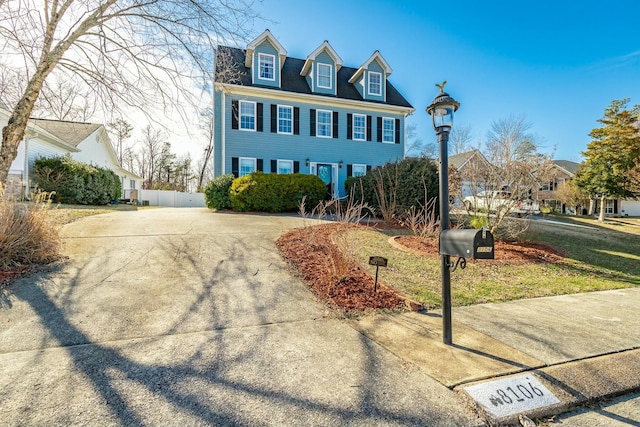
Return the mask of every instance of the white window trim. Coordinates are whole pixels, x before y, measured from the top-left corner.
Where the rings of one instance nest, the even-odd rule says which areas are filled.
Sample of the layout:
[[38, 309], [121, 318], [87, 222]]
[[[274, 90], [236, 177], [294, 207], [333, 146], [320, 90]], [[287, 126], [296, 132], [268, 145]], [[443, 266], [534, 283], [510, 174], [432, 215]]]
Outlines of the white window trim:
[[[382, 81], [383, 83], [382, 77], [382, 73], [373, 71], [368, 71], [368, 90], [370, 95], [377, 96], [382, 96]], [[373, 92], [371, 89], [372, 85], [371, 78], [372, 75], [376, 75], [380, 77], [379, 84], [379, 92]]]
[[359, 176], [361, 175], [355, 175], [354, 169], [357, 167], [362, 167], [364, 170], [364, 175], [361, 176], [367, 175], [366, 174], [366, 164], [352, 164], [352, 176], [354, 177]]
[[[352, 116], [352, 139], [355, 141], [366, 141], [367, 135], [367, 116], [363, 114], [359, 114], [355, 113]], [[364, 119], [364, 129], [363, 133], [364, 137], [362, 138], [356, 138], [355, 135], [355, 120], [356, 116], [365, 118]]]
[[[330, 64], [322, 63], [318, 63], [317, 66], [317, 86], [318, 88], [327, 89], [332, 89], [333, 87], [333, 66]], [[329, 84], [328, 86], [324, 86], [320, 84], [320, 67], [323, 66], [329, 68]]]
[[611, 199], [606, 199], [605, 204], [605, 214], [614, 214], [615, 208], [615, 200]]
[[[383, 117], [382, 120], [382, 141], [383, 143], [394, 144], [395, 142], [395, 135], [396, 131], [395, 126], [396, 122], [394, 118], [387, 117]], [[384, 123], [385, 125], [385, 120], [391, 121], [393, 125], [392, 137], [390, 141], [386, 141], [385, 138], [385, 128]]]
[[[238, 107], [238, 129], [244, 131], [256, 132], [257, 120], [257, 103], [254, 101], [239, 100]], [[242, 118], [243, 117], [242, 110], [242, 104], [253, 104], [253, 128], [242, 128]]]
[[280, 173], [280, 164], [283, 163], [288, 163], [290, 164], [291, 174], [295, 173], [294, 172], [294, 164], [293, 160], [278, 159], [277, 162], [277, 169], [276, 171], [279, 175]]
[[[320, 138], [332, 138], [333, 136], [333, 111], [329, 110], [322, 110], [318, 109], [317, 111], [316, 109], [316, 136]], [[319, 132], [319, 125], [320, 127], [319, 118], [320, 112], [329, 113], [330, 120], [329, 123], [329, 129], [330, 131], [328, 136], [326, 135], [320, 135]]]
[[[276, 69], [276, 62], [275, 55], [263, 53], [258, 53], [258, 78], [261, 80], [275, 81]], [[266, 58], [271, 58], [273, 65], [273, 76], [272, 78], [262, 77], [261, 74], [261, 60], [263, 57]]]
[[[293, 135], [294, 131], [294, 116], [293, 118], [294, 111], [293, 107], [288, 105], [282, 105], [278, 104], [277, 107], [277, 133], [280, 134]], [[290, 110], [291, 114], [291, 131], [289, 132], [281, 132], [280, 129], [280, 108], [287, 108]]]
[[240, 157], [238, 160], [238, 176], [241, 177], [248, 175], [246, 174], [242, 174], [242, 161], [245, 160], [249, 160], [253, 162], [253, 171], [251, 172], [255, 172], [257, 169], [257, 159], [255, 158]]

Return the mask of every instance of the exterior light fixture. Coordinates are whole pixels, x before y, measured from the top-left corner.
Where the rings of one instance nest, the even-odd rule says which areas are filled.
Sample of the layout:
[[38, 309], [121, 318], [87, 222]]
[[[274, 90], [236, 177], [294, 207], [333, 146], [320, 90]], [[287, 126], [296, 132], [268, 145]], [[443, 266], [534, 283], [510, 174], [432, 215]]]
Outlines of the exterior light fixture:
[[341, 161], [343, 160], [339, 161], [339, 168], [342, 168], [343, 166], [343, 161]]
[[[440, 224], [440, 239], [442, 239], [442, 233], [449, 229], [449, 198], [448, 175], [448, 145], [449, 134], [453, 125], [453, 116], [461, 104], [444, 91], [445, 81], [441, 84], [435, 84], [441, 90], [430, 105], [426, 108], [426, 112], [431, 116], [434, 129], [436, 133], [439, 145], [439, 202]], [[442, 296], [443, 324], [443, 343], [452, 345], [451, 293], [451, 286], [450, 255], [441, 254]]]
[[310, 162], [310, 159], [308, 158], [306, 158], [305, 163], [306, 166], [309, 166]]

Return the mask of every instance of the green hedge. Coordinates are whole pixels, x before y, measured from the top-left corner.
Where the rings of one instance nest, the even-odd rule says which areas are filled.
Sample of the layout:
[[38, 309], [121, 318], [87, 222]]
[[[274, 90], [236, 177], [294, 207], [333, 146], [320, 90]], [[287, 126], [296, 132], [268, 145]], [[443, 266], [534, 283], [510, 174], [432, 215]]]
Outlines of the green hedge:
[[208, 208], [219, 210], [228, 209], [232, 206], [229, 194], [232, 183], [235, 178], [233, 174], [226, 174], [215, 178], [208, 183], [204, 190], [206, 204]]
[[[364, 177], [350, 178], [345, 182], [345, 190], [358, 200], [363, 200], [379, 212], [379, 201], [376, 195], [377, 181], [383, 182], [385, 191], [392, 191], [395, 186], [396, 201], [398, 213], [402, 213], [413, 206], [418, 207], [425, 204], [425, 192], [428, 201], [438, 197], [438, 188], [439, 180], [437, 166], [433, 160], [426, 158], [408, 158], [398, 162], [391, 162], [373, 169]], [[438, 208], [436, 204], [436, 213]]]
[[112, 171], [108, 169], [86, 164], [72, 159], [68, 156], [64, 157], [41, 158], [34, 161], [34, 178], [38, 187], [47, 192], [53, 192], [53, 201], [57, 203], [98, 205], [107, 204], [119, 198], [121, 194], [121, 183], [119, 177]]
[[321, 179], [314, 175], [298, 174], [265, 174], [261, 172], [255, 172], [243, 177], [235, 179], [232, 184], [229, 192], [232, 208], [237, 211], [283, 212], [298, 210], [298, 204], [306, 195], [305, 204], [308, 210], [312, 209], [325, 197], [327, 190], [326, 186]]

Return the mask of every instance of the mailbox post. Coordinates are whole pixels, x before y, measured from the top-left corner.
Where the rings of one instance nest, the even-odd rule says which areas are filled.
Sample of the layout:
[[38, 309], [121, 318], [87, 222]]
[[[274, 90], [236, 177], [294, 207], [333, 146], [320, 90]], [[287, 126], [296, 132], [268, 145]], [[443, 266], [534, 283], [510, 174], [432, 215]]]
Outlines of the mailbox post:
[[[448, 176], [448, 145], [449, 133], [453, 124], [453, 116], [460, 104], [444, 91], [445, 81], [441, 84], [436, 86], [440, 89], [440, 93], [436, 96], [431, 104], [426, 108], [426, 112], [432, 117], [432, 123], [438, 139], [439, 147], [439, 192], [440, 234], [449, 228], [449, 199]], [[452, 344], [451, 298], [450, 275], [450, 255], [441, 254], [443, 329], [443, 343]]]

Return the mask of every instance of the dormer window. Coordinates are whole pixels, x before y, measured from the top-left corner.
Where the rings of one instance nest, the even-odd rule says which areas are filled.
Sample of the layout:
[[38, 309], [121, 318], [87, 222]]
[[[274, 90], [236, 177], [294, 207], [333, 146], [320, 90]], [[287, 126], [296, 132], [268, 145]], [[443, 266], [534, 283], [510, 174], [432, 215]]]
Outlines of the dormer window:
[[332, 66], [328, 64], [318, 63], [317, 66], [317, 87], [327, 89], [332, 89]]
[[382, 96], [382, 87], [381, 85], [382, 77], [381, 73], [377, 72], [370, 71], [368, 74], [368, 82], [369, 94], [377, 96]]
[[275, 81], [275, 56], [267, 54], [259, 53], [258, 58], [259, 56], [259, 75], [260, 79]]

